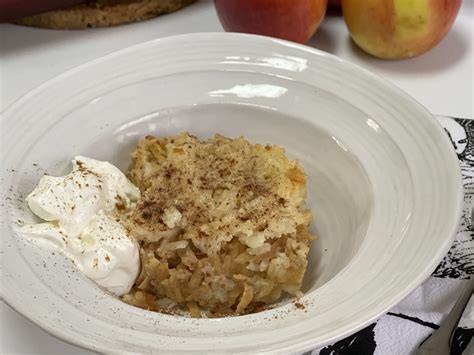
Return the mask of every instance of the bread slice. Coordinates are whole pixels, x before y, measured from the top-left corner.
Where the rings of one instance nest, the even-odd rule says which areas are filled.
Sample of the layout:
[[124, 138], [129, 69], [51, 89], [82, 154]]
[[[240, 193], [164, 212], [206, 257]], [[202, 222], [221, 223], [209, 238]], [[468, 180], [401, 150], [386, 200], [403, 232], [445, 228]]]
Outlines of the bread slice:
[[298, 162], [288, 160], [282, 148], [272, 145], [253, 145], [243, 138], [231, 139], [219, 136], [203, 141], [189, 134], [182, 134], [175, 137], [160, 139], [149, 136], [140, 141], [128, 171], [129, 178], [140, 188], [142, 195], [128, 223], [130, 232], [141, 244], [142, 272], [132, 292], [124, 297], [125, 302], [156, 311], [164, 299], [186, 307], [197, 317], [203, 309], [215, 314], [243, 314], [279, 300], [283, 293], [298, 295], [307, 263], [308, 244], [313, 237], [308, 230], [311, 219], [311, 212], [304, 209], [306, 193], [306, 177]]
[[164, 14], [176, 11], [194, 2], [196, 0], [95, 0], [66, 9], [57, 10], [26, 17], [14, 22], [23, 25], [45, 28], [58, 29], [82, 29], [94, 27], [106, 27], [146, 20]]

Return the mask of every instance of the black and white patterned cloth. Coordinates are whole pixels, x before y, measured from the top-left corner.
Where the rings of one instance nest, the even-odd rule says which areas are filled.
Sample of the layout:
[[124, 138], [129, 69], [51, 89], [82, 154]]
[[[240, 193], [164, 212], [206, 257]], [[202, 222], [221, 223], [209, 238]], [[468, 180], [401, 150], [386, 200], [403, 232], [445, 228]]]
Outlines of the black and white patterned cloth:
[[[465, 192], [463, 213], [460, 227], [455, 240], [450, 250], [429, 279], [380, 319], [358, 332], [329, 346], [312, 351], [312, 355], [396, 355], [415, 354], [419, 346], [439, 325], [452, 308], [462, 288], [474, 273], [474, 221], [471, 221], [471, 211], [474, 206], [474, 120], [445, 117], [437, 117], [450, 137], [458, 156], [462, 172]], [[474, 341], [471, 341], [474, 335], [474, 297], [470, 301], [454, 334], [451, 349], [451, 355], [474, 354]]]

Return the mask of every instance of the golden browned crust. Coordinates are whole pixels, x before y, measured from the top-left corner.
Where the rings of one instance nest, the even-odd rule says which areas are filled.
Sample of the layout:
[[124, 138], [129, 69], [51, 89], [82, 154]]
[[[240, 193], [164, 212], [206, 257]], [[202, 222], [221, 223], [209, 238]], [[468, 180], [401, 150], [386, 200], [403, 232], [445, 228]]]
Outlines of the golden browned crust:
[[61, 10], [51, 11], [23, 18], [14, 22], [18, 24], [37, 27], [56, 29], [82, 29], [94, 27], [105, 27], [146, 20], [160, 15], [176, 11], [194, 2], [196, 0], [95, 0], [88, 3]]
[[160, 139], [149, 136], [140, 141], [128, 172], [129, 178], [140, 188], [142, 195], [128, 225], [131, 233], [141, 244], [142, 271], [132, 292], [122, 298], [128, 303], [152, 310], [166, 309], [170, 303], [187, 307], [192, 315], [198, 317], [202, 309], [221, 314], [242, 314], [278, 300], [284, 292], [294, 295], [298, 294], [307, 263], [308, 243], [313, 237], [308, 231], [312, 213], [303, 208], [306, 191], [306, 177], [298, 163], [287, 159], [282, 148], [271, 145], [252, 145], [243, 138], [229, 139], [218, 135], [204, 142], [186, 133], [175, 137]]

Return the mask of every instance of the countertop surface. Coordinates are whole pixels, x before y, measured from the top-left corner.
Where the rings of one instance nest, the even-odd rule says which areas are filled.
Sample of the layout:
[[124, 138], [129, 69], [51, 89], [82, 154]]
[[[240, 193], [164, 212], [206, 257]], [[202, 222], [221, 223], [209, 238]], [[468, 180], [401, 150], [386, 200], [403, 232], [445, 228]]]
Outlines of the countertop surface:
[[[123, 48], [160, 37], [193, 32], [221, 32], [222, 28], [217, 18], [212, 1], [202, 0], [178, 12], [140, 23], [112, 28], [77, 31], [60, 31], [37, 29], [6, 24], [0, 24], [0, 112], [18, 98], [45, 81], [71, 68]], [[328, 16], [308, 45], [337, 55], [386, 78], [410, 94], [434, 114], [466, 118], [472, 118], [474, 91], [473, 77], [474, 57], [474, 1], [464, 1], [457, 19], [452, 29], [443, 41], [431, 51], [414, 59], [399, 61], [383, 61], [367, 56], [353, 44], [341, 17]], [[90, 354], [86, 350], [67, 344], [49, 335], [1, 302], [0, 354], [32, 353], [37, 354]]]

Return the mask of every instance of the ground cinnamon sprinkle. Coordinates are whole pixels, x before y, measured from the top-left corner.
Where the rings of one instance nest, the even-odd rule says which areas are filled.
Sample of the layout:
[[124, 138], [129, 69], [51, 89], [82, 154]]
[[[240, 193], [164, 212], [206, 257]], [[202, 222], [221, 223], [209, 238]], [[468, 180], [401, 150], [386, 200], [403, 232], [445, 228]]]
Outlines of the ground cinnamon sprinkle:
[[297, 309], [304, 309], [306, 308], [305, 305], [301, 304], [303, 303], [295, 302], [294, 304]]

